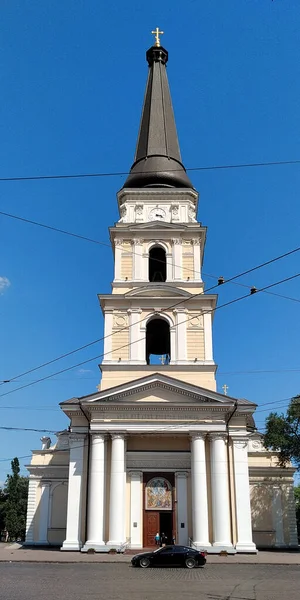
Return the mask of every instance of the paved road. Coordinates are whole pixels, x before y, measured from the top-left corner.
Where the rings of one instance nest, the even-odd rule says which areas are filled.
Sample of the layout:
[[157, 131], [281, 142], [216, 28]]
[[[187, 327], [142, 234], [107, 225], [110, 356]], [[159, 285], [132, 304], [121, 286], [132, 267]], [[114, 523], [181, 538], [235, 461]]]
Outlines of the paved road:
[[193, 570], [181, 569], [135, 569], [126, 564], [89, 564], [1, 563], [0, 568], [0, 600], [48, 600], [53, 597], [62, 600], [142, 600], [166, 600], [167, 596], [174, 600], [236, 600], [282, 600], [285, 596], [290, 600], [299, 600], [300, 574], [298, 566], [258, 565], [211, 565]]

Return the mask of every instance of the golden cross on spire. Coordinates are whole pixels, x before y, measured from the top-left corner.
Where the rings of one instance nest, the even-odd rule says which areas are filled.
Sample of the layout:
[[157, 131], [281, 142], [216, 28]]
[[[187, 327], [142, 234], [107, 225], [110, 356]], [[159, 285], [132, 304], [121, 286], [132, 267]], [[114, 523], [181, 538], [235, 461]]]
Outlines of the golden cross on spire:
[[155, 34], [155, 45], [156, 47], [160, 47], [160, 35], [164, 34], [164, 32], [159, 30], [159, 27], [155, 27], [157, 28], [151, 32], [154, 36]]
[[227, 391], [229, 388], [225, 383], [222, 387], [222, 388], [224, 391], [224, 395], [227, 395]]

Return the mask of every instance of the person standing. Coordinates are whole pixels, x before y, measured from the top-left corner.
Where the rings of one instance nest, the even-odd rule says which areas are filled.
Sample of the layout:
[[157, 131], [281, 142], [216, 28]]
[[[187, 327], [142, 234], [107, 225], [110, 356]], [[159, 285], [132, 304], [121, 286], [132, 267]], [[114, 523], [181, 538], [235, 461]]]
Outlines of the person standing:
[[158, 531], [155, 536], [155, 542], [156, 546], [159, 546], [160, 544], [160, 535]]

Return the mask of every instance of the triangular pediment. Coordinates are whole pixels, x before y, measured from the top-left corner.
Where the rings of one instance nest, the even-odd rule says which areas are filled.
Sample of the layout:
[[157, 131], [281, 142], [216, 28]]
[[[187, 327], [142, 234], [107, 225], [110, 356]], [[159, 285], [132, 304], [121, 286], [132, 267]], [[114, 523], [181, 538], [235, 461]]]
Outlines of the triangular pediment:
[[[229, 410], [237, 405], [244, 408], [254, 409], [255, 405], [247, 400], [240, 400], [191, 384], [182, 381], [159, 373], [155, 373], [148, 376], [131, 381], [99, 392], [91, 395], [80, 398], [80, 403], [85, 405], [100, 404], [144, 404], [151, 403], [175, 405], [190, 404], [209, 407], [216, 406]], [[61, 404], [75, 403], [73, 399]]]
[[155, 282], [144, 287], [135, 289], [128, 292], [123, 296], [128, 297], [135, 297], [133, 296], [146, 297], [152, 296], [159, 297], [168, 297], [172, 296], [177, 297], [184, 297], [188, 298], [192, 295], [190, 293], [177, 287], [163, 283]]

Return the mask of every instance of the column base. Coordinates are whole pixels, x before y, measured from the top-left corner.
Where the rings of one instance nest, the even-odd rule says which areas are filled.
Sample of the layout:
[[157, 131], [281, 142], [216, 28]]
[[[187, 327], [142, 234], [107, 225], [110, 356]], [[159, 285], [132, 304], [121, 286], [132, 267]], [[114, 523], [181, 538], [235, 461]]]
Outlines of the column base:
[[72, 541], [70, 540], [65, 540], [61, 548], [60, 547], [61, 551], [77, 551], [81, 550], [82, 544], [82, 542], [77, 540]]
[[237, 543], [235, 547], [238, 554], [239, 553], [254, 553], [256, 554], [258, 552], [256, 546], [253, 542], [250, 542], [246, 543]]
[[125, 545], [126, 541], [124, 540], [123, 542], [111, 540], [109, 540], [106, 545], [108, 549], [108, 551], [114, 549], [118, 551], [122, 548], [121, 547]]
[[110, 548], [106, 545], [104, 541], [96, 541], [88, 540], [81, 549], [81, 553], [82, 551], [84, 553], [90, 551], [88, 550], [92, 550], [96, 552], [108, 552]]
[[235, 549], [231, 543], [225, 544], [227, 543], [218, 542], [214, 542], [208, 552], [212, 554], [220, 554], [221, 552], [225, 552], [228, 554], [236, 554], [237, 550]]

